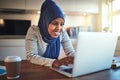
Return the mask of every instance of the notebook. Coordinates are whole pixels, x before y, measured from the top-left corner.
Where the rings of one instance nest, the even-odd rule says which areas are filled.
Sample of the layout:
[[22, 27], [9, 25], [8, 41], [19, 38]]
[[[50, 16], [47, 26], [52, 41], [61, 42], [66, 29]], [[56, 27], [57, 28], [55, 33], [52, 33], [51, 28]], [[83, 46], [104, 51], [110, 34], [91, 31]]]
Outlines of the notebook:
[[79, 32], [77, 42], [77, 46], [76, 53], [74, 57], [75, 57], [74, 60], [74, 64], [69, 64], [68, 66], [64, 65], [63, 65], [58, 68], [51, 68], [51, 69], [56, 71], [60, 73], [69, 77], [75, 77], [84, 75], [89, 74], [95, 72], [101, 71], [103, 70], [110, 69], [111, 67], [112, 62], [114, 55], [115, 50], [117, 41], [117, 35], [111, 33], [97, 32]]

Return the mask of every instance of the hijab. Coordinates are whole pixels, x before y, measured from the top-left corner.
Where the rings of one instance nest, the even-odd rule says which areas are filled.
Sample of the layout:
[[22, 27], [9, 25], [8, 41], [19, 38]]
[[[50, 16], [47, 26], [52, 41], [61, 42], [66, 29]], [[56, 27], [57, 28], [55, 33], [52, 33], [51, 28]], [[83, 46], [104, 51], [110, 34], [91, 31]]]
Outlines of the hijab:
[[59, 55], [60, 49], [60, 39], [59, 35], [58, 38], [52, 38], [48, 32], [48, 26], [54, 19], [58, 18], [62, 18], [64, 21], [64, 15], [62, 11], [59, 7], [60, 6], [55, 5], [57, 4], [51, 0], [46, 0], [43, 4], [41, 8], [41, 12], [40, 17], [38, 24], [39, 28], [40, 28], [40, 32], [44, 41], [47, 43], [48, 43], [46, 50], [43, 56], [47, 58], [57, 59]]

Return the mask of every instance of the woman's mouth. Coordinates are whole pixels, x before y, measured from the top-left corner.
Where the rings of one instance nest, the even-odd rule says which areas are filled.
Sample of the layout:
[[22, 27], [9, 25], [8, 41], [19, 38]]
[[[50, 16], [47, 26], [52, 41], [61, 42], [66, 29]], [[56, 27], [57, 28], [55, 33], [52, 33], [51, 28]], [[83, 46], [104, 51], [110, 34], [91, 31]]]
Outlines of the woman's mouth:
[[54, 32], [56, 36], [59, 36], [60, 34], [60, 32]]

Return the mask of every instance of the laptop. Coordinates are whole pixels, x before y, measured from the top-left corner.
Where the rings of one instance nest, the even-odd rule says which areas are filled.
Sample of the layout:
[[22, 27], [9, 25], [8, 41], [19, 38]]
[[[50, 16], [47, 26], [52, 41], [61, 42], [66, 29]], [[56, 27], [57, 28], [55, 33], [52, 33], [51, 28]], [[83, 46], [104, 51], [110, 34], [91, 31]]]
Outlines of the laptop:
[[111, 67], [112, 62], [114, 55], [115, 50], [117, 41], [117, 35], [111, 33], [99, 32], [79, 32], [77, 40], [77, 46], [76, 53], [74, 57], [74, 63], [72, 64], [67, 65], [69, 66], [63, 65], [58, 68], [51, 68], [51, 69], [60, 73], [69, 77], [75, 77], [84, 75], [89, 74], [95, 72], [101, 71], [103, 70], [110, 69]]

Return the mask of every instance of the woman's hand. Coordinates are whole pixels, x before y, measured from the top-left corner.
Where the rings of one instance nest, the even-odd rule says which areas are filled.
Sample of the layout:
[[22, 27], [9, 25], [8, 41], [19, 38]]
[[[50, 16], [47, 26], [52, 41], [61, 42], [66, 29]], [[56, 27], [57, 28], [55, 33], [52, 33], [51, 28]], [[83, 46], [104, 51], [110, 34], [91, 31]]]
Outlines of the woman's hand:
[[73, 63], [73, 61], [74, 57], [72, 56], [67, 56], [69, 57], [65, 57], [59, 60], [55, 60], [52, 65], [52, 66], [57, 68], [62, 65], [74, 64]]

